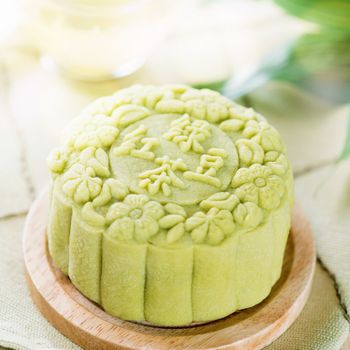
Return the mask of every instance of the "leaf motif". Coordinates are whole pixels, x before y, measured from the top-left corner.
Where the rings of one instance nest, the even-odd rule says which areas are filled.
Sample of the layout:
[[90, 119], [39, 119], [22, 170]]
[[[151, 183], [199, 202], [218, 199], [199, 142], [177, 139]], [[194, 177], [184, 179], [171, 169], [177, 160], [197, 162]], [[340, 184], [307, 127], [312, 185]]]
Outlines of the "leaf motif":
[[204, 200], [200, 203], [200, 207], [206, 210], [208, 210], [211, 208], [224, 209], [229, 210], [231, 211], [239, 202], [239, 200], [237, 196], [228, 192], [218, 192], [208, 198], [208, 199]]
[[185, 227], [187, 231], [191, 231], [200, 225], [206, 222], [207, 220], [207, 218], [205, 214], [201, 212], [198, 212], [186, 220]]
[[96, 227], [103, 226], [105, 223], [105, 219], [101, 214], [97, 213], [92, 203], [91, 202], [87, 202], [82, 208], [81, 213], [82, 216], [85, 221], [89, 224], [93, 226], [98, 226]]
[[208, 243], [211, 245], [216, 245], [220, 243], [221, 243], [224, 238], [224, 233], [220, 227], [218, 226], [213, 222], [211, 222], [209, 227], [208, 234]]
[[256, 227], [257, 226], [262, 222], [263, 218], [263, 211], [254, 203], [250, 202], [246, 202], [238, 205], [236, 209], [234, 210], [233, 215], [234, 218], [236, 222], [240, 225], [250, 228]]
[[102, 187], [102, 189], [100, 193], [92, 202], [95, 208], [96, 207], [97, 207], [105, 205], [110, 201], [112, 197], [109, 185], [105, 182]]
[[97, 176], [104, 177], [106, 177], [110, 176], [109, 165], [109, 159], [107, 154], [102, 148], [88, 147], [82, 151], [79, 158], [80, 158], [80, 162], [86, 166], [93, 168]]
[[118, 180], [110, 178], [111, 179], [107, 179], [106, 182], [110, 188], [111, 193], [112, 197], [118, 200], [123, 200], [125, 197], [129, 192], [129, 190], [127, 186]]
[[196, 243], [203, 243], [206, 237], [209, 225], [207, 221], [195, 228], [193, 230], [191, 233], [192, 240]]
[[238, 139], [235, 144], [238, 152], [240, 162], [240, 166], [244, 167], [248, 167], [253, 164], [260, 164], [263, 162], [264, 158], [264, 151], [260, 145], [252, 140], [242, 139]]
[[146, 108], [142, 106], [136, 106], [132, 104], [127, 104], [129, 105], [124, 105], [119, 107], [114, 110], [112, 114], [112, 118], [116, 120], [118, 125], [125, 127], [138, 121], [145, 118], [150, 115], [150, 111]]
[[226, 132], [234, 132], [239, 131], [243, 128], [244, 124], [243, 120], [235, 119], [224, 120], [220, 125], [220, 129]]
[[175, 214], [170, 214], [165, 216], [159, 220], [159, 224], [161, 228], [168, 229], [184, 221], [185, 219], [183, 216]]
[[169, 243], [173, 243], [177, 241], [184, 235], [185, 231], [184, 224], [181, 222], [170, 229], [167, 234], [167, 242]]
[[175, 214], [180, 215], [184, 217], [188, 216], [187, 215], [186, 211], [184, 210], [182, 206], [172, 203], [167, 203], [165, 206], [165, 210], [170, 214]]

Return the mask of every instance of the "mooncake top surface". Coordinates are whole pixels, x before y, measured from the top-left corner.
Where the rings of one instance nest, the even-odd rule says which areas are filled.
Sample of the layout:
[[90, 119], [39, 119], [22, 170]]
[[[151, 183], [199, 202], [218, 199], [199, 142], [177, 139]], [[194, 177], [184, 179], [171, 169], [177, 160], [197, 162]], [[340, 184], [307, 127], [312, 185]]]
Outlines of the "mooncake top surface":
[[136, 85], [117, 91], [114, 95], [98, 99], [85, 109], [67, 128], [60, 148], [53, 151], [48, 160], [49, 167], [56, 185], [67, 200], [78, 212], [82, 220], [92, 227], [102, 229], [113, 238], [130, 243], [149, 243], [163, 245], [201, 244], [218, 245], [239, 230], [250, 230], [260, 225], [271, 211], [278, 208], [287, 197], [286, 192], [292, 181], [290, 167], [280, 135], [263, 117], [252, 109], [241, 106], [210, 90], [204, 89], [199, 90], [183, 85], [147, 86]]

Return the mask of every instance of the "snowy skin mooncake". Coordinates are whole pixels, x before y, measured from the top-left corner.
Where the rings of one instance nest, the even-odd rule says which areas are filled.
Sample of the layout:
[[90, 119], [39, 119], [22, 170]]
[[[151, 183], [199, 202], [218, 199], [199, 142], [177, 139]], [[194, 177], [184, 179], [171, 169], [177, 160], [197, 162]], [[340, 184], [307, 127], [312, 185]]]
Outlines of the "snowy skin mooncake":
[[290, 227], [293, 198], [293, 178], [285, 147], [278, 132], [257, 112], [243, 107], [210, 90], [199, 90], [183, 85], [148, 86], [136, 85], [99, 99], [86, 108], [68, 127], [59, 148], [53, 151], [48, 160], [52, 178], [48, 232], [48, 247], [54, 262], [82, 294], [100, 305], [108, 313], [122, 319], [164, 326], [179, 326], [219, 319], [239, 310], [255, 305], [267, 297], [281, 273], [284, 251]]

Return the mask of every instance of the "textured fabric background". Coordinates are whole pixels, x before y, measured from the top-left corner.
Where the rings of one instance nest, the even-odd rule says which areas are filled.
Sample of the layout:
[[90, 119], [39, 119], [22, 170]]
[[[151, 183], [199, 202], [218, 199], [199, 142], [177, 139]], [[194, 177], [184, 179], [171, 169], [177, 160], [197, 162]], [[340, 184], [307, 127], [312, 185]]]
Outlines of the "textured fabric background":
[[[238, 36], [232, 35], [242, 23], [233, 21], [226, 5], [218, 5], [214, 3], [196, 20], [168, 40], [152, 57], [144, 69], [134, 76], [120, 81], [97, 85], [90, 85], [68, 81], [59, 76], [43, 71], [38, 64], [37, 58], [30, 46], [22, 43], [19, 48], [1, 51], [0, 62], [0, 286], [0, 346], [16, 349], [44, 350], [63, 349], [72, 350], [78, 348], [49, 325], [32, 303], [24, 280], [21, 238], [25, 216], [33, 199], [46, 184], [48, 179], [45, 161], [48, 151], [57, 143], [59, 131], [84, 106], [97, 97], [111, 93], [118, 88], [137, 82], [158, 83], [177, 81], [192, 82], [224, 78], [246, 59], [240, 55], [240, 49], [244, 48], [250, 59], [262, 57], [270, 48], [301, 30], [300, 24], [285, 17], [274, 8], [262, 7], [257, 13], [258, 18], [250, 19], [256, 26], [246, 30], [247, 35], [257, 35], [256, 46], [248, 48], [247, 43]], [[266, 349], [273, 350], [339, 350], [349, 333], [350, 285], [350, 161], [334, 164], [343, 144], [347, 117], [350, 111], [348, 106], [336, 107], [285, 84], [270, 83], [256, 90], [249, 98], [254, 107], [267, 116], [270, 122], [275, 125], [285, 139], [296, 177], [296, 190], [297, 200], [305, 210], [313, 226], [319, 259], [311, 295], [305, 308], [295, 323], [277, 340]], [[261, 26], [267, 17], [272, 18], [276, 28]], [[195, 46], [190, 44], [199, 40], [202, 44]], [[208, 71], [206, 63], [210, 62], [212, 69]]]

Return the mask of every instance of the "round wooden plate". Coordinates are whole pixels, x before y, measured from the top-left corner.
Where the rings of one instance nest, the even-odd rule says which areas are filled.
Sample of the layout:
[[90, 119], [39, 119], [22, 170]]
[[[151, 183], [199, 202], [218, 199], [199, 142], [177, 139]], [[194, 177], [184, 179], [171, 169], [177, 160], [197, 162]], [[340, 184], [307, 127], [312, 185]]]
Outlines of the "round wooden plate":
[[258, 350], [269, 344], [281, 335], [295, 320], [305, 304], [310, 291], [315, 264], [315, 249], [309, 225], [299, 209], [294, 210], [291, 230], [285, 254], [282, 276], [273, 288], [270, 296], [257, 306], [235, 313], [223, 319], [202, 325], [184, 328], [160, 328], [132, 323], [112, 317], [82, 295], [71, 283], [53, 264], [47, 251], [46, 236], [46, 226], [48, 214], [48, 205], [47, 192], [43, 192], [34, 203], [26, 220], [23, 245], [27, 280], [33, 299], [42, 313], [60, 332], [85, 349], [97, 350], [124, 349], [162, 350], [171, 349], [233, 349]]

